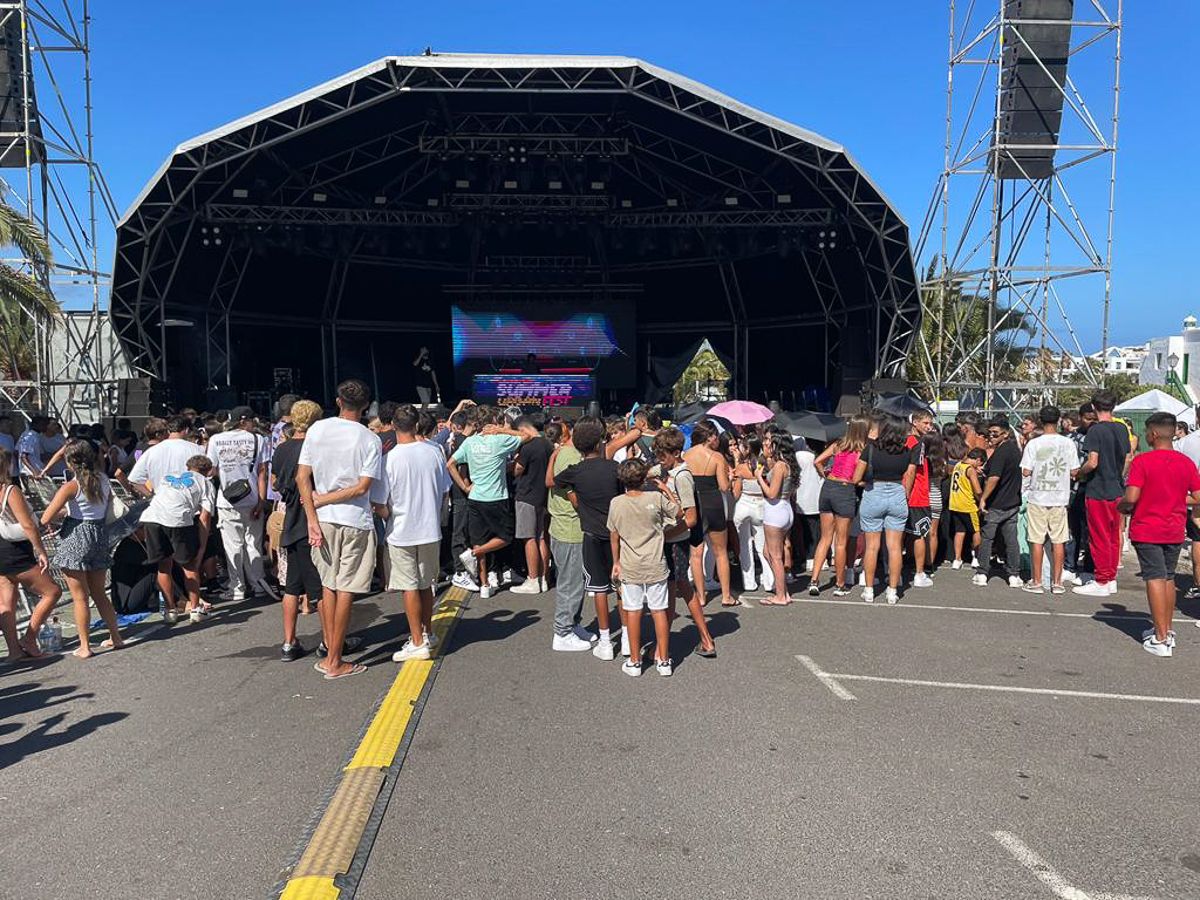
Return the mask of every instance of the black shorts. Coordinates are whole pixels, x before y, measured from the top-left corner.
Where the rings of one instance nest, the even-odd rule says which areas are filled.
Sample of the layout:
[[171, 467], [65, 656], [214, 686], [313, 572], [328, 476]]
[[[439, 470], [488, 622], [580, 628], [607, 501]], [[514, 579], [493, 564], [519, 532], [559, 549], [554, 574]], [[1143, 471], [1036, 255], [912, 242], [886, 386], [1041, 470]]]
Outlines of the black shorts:
[[930, 507], [910, 507], [908, 516], [907, 533], [919, 538], [926, 538], [932, 530], [932, 516]]
[[844, 482], [825, 480], [822, 484], [819, 496], [818, 509], [820, 513], [829, 513], [839, 518], [854, 519], [857, 507], [857, 493], [854, 485]]
[[664, 543], [664, 554], [668, 569], [668, 578], [672, 581], [687, 581], [690, 564], [691, 547], [687, 539], [673, 542]]
[[169, 558], [182, 565], [189, 565], [196, 559], [200, 549], [199, 528], [196, 523], [179, 527], [166, 526], [152, 522], [143, 523], [148, 564], [156, 564]]
[[34, 555], [31, 542], [27, 540], [19, 541], [9, 541], [0, 539], [0, 575], [7, 576], [13, 576], [21, 574], [38, 565], [37, 561]]
[[972, 537], [978, 530], [976, 526], [977, 519], [977, 515], [970, 512], [950, 511], [951, 529], [951, 534], [957, 534], [961, 533]]
[[1137, 556], [1141, 570], [1140, 575], [1144, 581], [1157, 580], [1173, 580], [1176, 572], [1177, 565], [1181, 550], [1181, 544], [1165, 544], [1133, 542], [1133, 546]]
[[472, 546], [477, 546], [498, 538], [508, 544], [513, 540], [515, 528], [513, 507], [510, 500], [486, 501], [468, 500], [468, 535]]
[[612, 580], [613, 557], [610, 538], [584, 533], [582, 544], [582, 558], [586, 593], [609, 593], [613, 591]]
[[306, 539], [284, 548], [287, 565], [287, 573], [283, 589], [285, 594], [295, 596], [306, 595], [310, 601], [317, 602], [322, 598], [322, 586], [320, 576], [313, 561], [311, 547]]

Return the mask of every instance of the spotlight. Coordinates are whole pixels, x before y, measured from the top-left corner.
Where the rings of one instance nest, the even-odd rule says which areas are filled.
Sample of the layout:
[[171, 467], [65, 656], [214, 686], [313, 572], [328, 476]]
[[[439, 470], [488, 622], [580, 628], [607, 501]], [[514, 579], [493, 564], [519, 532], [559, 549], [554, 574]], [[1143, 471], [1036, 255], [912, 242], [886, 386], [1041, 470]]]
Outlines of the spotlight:
[[320, 192], [315, 192], [312, 196], [312, 200], [315, 202], [322, 203], [327, 200], [327, 194]]
[[387, 200], [386, 196], [375, 196], [373, 201], [375, 205], [382, 205], [386, 204]]
[[724, 198], [724, 204], [727, 206], [738, 206], [738, 198], [734, 196], [729, 196]]

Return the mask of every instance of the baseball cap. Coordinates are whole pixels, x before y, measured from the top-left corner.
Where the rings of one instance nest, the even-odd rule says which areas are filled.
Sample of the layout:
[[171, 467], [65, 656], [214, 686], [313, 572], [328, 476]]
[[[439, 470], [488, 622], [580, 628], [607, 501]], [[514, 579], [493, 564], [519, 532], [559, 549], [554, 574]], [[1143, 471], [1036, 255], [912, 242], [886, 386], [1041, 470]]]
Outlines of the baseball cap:
[[253, 408], [244, 405], [235, 407], [230, 412], [230, 421], [236, 423], [244, 420], [257, 418]]

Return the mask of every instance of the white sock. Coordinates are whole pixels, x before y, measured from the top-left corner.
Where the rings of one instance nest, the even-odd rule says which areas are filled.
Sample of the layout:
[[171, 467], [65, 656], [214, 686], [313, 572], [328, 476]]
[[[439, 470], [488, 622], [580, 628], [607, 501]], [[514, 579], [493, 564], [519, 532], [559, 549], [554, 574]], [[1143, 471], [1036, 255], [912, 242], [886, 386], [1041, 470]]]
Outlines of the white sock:
[[609, 629], [600, 629], [599, 634], [599, 640], [603, 642], [606, 641], [611, 642], [611, 635]]

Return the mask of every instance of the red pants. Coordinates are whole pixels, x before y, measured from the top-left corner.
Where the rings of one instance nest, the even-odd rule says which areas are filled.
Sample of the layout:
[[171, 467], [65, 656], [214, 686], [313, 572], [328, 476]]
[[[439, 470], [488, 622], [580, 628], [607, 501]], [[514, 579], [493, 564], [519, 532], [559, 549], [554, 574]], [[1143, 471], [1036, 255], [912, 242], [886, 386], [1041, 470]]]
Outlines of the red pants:
[[1086, 511], [1088, 530], [1088, 546], [1094, 565], [1096, 582], [1109, 583], [1115, 581], [1120, 556], [1121, 528], [1121, 516], [1118, 510], [1118, 500], [1106, 500], [1086, 498]]

